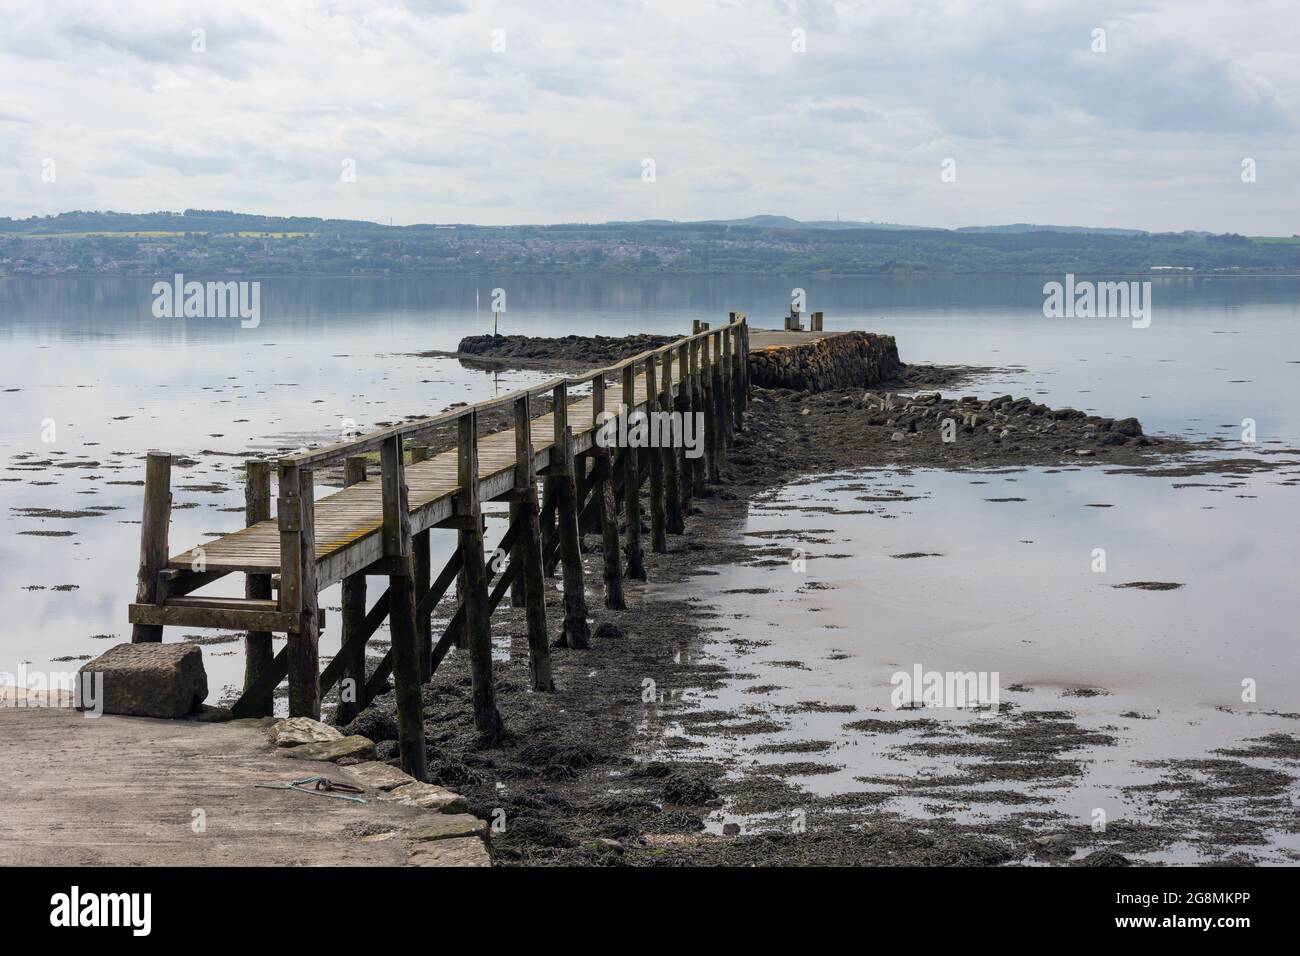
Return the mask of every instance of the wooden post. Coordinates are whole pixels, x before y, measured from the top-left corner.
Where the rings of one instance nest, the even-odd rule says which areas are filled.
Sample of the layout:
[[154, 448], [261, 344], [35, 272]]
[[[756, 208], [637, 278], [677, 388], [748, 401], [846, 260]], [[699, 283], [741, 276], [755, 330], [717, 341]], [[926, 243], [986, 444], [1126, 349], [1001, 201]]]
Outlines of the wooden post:
[[320, 719], [318, 598], [314, 538], [314, 486], [312, 469], [300, 467], [289, 461], [281, 461], [279, 477], [279, 498], [277, 504], [281, 559], [281, 609], [297, 615], [297, 630], [289, 632], [287, 647], [289, 694], [289, 716]]
[[721, 432], [724, 444], [723, 457], [725, 463], [726, 451], [734, 444], [733, 395], [732, 381], [734, 337], [731, 326], [721, 329], [719, 344], [720, 348], [719, 359], [717, 363], [720, 385], [717, 393], [720, 419], [722, 423]]
[[669, 424], [665, 430], [672, 440], [660, 450], [665, 478], [666, 531], [670, 534], [679, 535], [684, 533], [684, 522], [678, 461], [678, 447], [683, 444], [683, 432], [674, 426], [674, 420], [680, 421], [684, 427], [685, 423], [679, 414], [675, 414], [672, 363], [674, 349], [663, 352], [663, 370], [659, 406]]
[[720, 433], [720, 417], [717, 413], [717, 403], [718, 380], [715, 357], [712, 353], [712, 344], [717, 338], [712, 333], [701, 340], [701, 376], [704, 389], [703, 408], [705, 419], [705, 443], [709, 484], [720, 484], [721, 448], [723, 443]]
[[[690, 343], [682, 343], [677, 350], [679, 384], [674, 403], [675, 410], [680, 414], [683, 425], [683, 437], [687, 434], [688, 428], [693, 443], [702, 440], [702, 435], [697, 437], [691, 397], [692, 382], [689, 357], [691, 350]], [[693, 494], [693, 462], [687, 455], [688, 448], [684, 440], [678, 455], [678, 469], [680, 484], [680, 513], [683, 519], [688, 512]]]
[[581, 558], [572, 434], [568, 421], [567, 384], [562, 382], [554, 388], [553, 410], [554, 438], [551, 469], [554, 474], [556, 501], [565, 612], [560, 646], [585, 650], [589, 645], [589, 631], [585, 593], [584, 571]]
[[810, 326], [811, 331], [815, 332], [819, 332], [823, 331], [823, 314], [820, 310], [815, 312], [811, 313]]
[[[516, 574], [512, 581], [510, 589], [510, 602], [512, 607], [527, 607], [524, 574]], [[520, 520], [522, 512], [519, 500], [511, 500], [509, 504], [509, 524], [513, 525]], [[522, 562], [523, 558], [522, 542], [517, 539], [511, 551], [509, 561], [517, 563]]]
[[469, 654], [475, 728], [491, 740], [499, 737], [503, 727], [496, 703], [492, 659], [489, 596], [484, 555], [483, 526], [479, 494], [477, 412], [471, 409], [458, 419], [458, 491], [456, 497], [457, 513], [463, 525], [458, 531], [458, 541], [463, 557], [465, 588], [463, 598], [465, 623], [464, 632]]
[[[168, 559], [168, 534], [171, 504], [170, 481], [171, 455], [163, 452], [148, 452], [146, 464], [137, 585], [136, 603], [156, 603], [158, 575], [166, 566]], [[162, 642], [162, 625], [133, 624], [132, 629], [132, 643]]]
[[[641, 539], [638, 455], [636, 449], [628, 447], [624, 455], [624, 503], [628, 561], [626, 577], [644, 581], [647, 577], [644, 565]], [[630, 433], [636, 403], [635, 388], [635, 368], [630, 362], [622, 368], [623, 403]]]
[[536, 475], [531, 433], [531, 408], [530, 397], [526, 391], [515, 403], [514, 425], [516, 445], [515, 489], [520, 498], [514, 503], [521, 529], [511, 560], [520, 562], [514, 580], [523, 582], [529, 647], [531, 684], [534, 691], [551, 692], [555, 690], [550, 656], [545, 604], [545, 585], [543, 571], [541, 531], [536, 483]]
[[661, 435], [657, 434], [660, 430], [656, 425], [659, 408], [659, 395], [657, 369], [657, 356], [652, 353], [645, 361], [647, 424], [650, 443], [647, 448], [650, 472], [650, 502], [651, 510], [652, 550], [656, 553], [667, 553], [666, 532], [665, 482], [663, 456], [655, 446]]
[[712, 417], [707, 391], [707, 359], [706, 338], [691, 340], [690, 364], [692, 383], [692, 410], [697, 423], [703, 423], [703, 435], [696, 439], [702, 442], [703, 453], [692, 460], [692, 488], [694, 496], [702, 498], [710, 497], [712, 493], [708, 485], [708, 463], [716, 453], [711, 451], [711, 443], [714, 439], [713, 427], [710, 423]]
[[[364, 571], [345, 576], [341, 584], [341, 653], [349, 655], [341, 670], [339, 700], [334, 723], [341, 725], [350, 723], [366, 703], [363, 699], [366, 682], [365, 661], [365, 641], [357, 638], [365, 632], [367, 611], [366, 605], [367, 583]], [[350, 456], [345, 460], [344, 481], [345, 488], [365, 481], [367, 477], [367, 458], [363, 456]]]
[[[270, 490], [271, 486], [270, 462], [250, 459], [246, 464], [245, 506], [247, 527], [271, 518]], [[250, 631], [245, 632], [245, 674], [243, 687], [246, 692], [274, 659], [271, 631]], [[272, 599], [271, 575], [248, 573], [245, 577], [245, 597], [249, 599]], [[261, 702], [256, 716], [271, 716], [273, 702], [268, 698]]]
[[389, 614], [392, 666], [396, 702], [400, 759], [403, 771], [422, 781], [427, 778], [427, 760], [423, 722], [420, 649], [416, 617], [413, 573], [413, 552], [402, 438], [395, 434], [383, 442], [380, 452], [383, 525], [382, 530], [383, 550], [389, 566]]
[[732, 325], [731, 336], [730, 389], [728, 395], [730, 409], [734, 422], [733, 439], [734, 443], [734, 432], [744, 431], [745, 389], [743, 382], [742, 356], [743, 352], [743, 325], [738, 321]]
[[[427, 529], [412, 536], [412, 565], [415, 603], [417, 607], [429, 590], [431, 582], [431, 551], [430, 534]], [[416, 614], [417, 643], [420, 653], [420, 671], [422, 684], [431, 679], [432, 629], [432, 618], [431, 614]], [[429, 456], [429, 446], [411, 446], [411, 464], [427, 461]]]
[[725, 398], [725, 386], [724, 373], [725, 357], [723, 351], [725, 331], [720, 329], [712, 338], [713, 343], [710, 367], [712, 383], [712, 407], [715, 420], [715, 425], [718, 474], [718, 480], [721, 481], [721, 468], [726, 465], [727, 452], [730, 442], [729, 430], [726, 424], [729, 418], [729, 412]]
[[607, 418], [605, 376], [601, 374], [593, 377], [593, 422], [595, 429], [593, 441], [595, 496], [602, 538], [604, 572], [605, 606], [612, 610], [626, 610], [617, 524], [617, 511], [610, 449], [600, 437]]
[[746, 317], [742, 314], [741, 322], [742, 328], [742, 364], [745, 408], [747, 409], [752, 399], [752, 386], [750, 360], [750, 331]]

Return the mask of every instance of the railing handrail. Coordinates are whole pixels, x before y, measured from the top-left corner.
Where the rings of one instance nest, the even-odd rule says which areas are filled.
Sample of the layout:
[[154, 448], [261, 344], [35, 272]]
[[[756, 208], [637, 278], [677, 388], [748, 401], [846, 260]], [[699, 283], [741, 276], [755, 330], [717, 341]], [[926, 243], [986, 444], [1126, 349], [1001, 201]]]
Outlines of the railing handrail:
[[[395, 437], [404, 437], [456, 422], [470, 413], [479, 413], [506, 406], [511, 406], [526, 394], [531, 398], [549, 393], [561, 385], [568, 387], [586, 384], [598, 376], [619, 373], [628, 366], [644, 362], [653, 355], [669, 354], [670, 359], [676, 349], [695, 340], [721, 334], [732, 326], [747, 324], [747, 317], [742, 313], [736, 313], [736, 318], [717, 327], [690, 334], [665, 345], [650, 349], [606, 367], [571, 376], [557, 376], [540, 384], [515, 390], [500, 396], [456, 408], [439, 414], [367, 433], [363, 435], [278, 459], [281, 467], [311, 468], [364, 452], [379, 449], [385, 442]], [[738, 347], [738, 340], [733, 340], [733, 347]]]

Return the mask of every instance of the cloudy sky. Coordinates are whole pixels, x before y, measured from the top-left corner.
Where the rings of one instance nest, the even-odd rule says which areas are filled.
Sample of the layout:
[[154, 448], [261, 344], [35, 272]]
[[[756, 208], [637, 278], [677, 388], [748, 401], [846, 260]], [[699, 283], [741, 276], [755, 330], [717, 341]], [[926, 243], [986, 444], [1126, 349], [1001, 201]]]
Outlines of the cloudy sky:
[[[388, 221], [505, 223], [742, 217], [762, 213], [949, 226], [1017, 221], [1288, 235], [1300, 231], [1300, 7], [1296, 0], [969, 0], [788, 0], [533, 0], [529, 2], [242, 0], [192, 4], [162, 0], [0, 0], [0, 215], [23, 216], [79, 209], [142, 211], [195, 207]], [[1255, 183], [1242, 182], [1246, 159], [1254, 160]]]

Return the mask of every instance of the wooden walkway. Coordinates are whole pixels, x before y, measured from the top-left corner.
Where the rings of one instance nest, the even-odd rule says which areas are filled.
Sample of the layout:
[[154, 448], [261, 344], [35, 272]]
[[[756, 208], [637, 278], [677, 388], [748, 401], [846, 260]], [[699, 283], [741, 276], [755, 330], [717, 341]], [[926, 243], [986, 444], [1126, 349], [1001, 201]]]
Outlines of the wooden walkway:
[[[381, 534], [383, 523], [382, 481], [377, 477], [350, 486], [315, 502], [315, 554], [318, 589], [322, 590], [383, 557]], [[188, 569], [201, 561], [211, 572], [280, 573], [280, 531], [276, 519], [267, 519], [169, 558], [169, 569]], [[451, 449], [422, 462], [406, 464], [411, 531], [416, 534], [440, 524], [452, 516], [452, 500], [458, 489], [458, 450]], [[478, 439], [480, 500], [489, 502], [513, 489], [516, 454], [515, 430], [505, 429]], [[594, 400], [590, 396], [569, 404], [567, 415], [576, 456], [587, 453], [595, 441]], [[539, 472], [552, 466], [555, 416], [551, 413], [532, 419], [534, 459]], [[644, 371], [635, 376], [635, 410], [645, 410], [648, 392]], [[605, 408], [618, 409], [623, 398], [622, 384], [606, 386]]]
[[[698, 322], [692, 334], [619, 363], [280, 459], [274, 515], [271, 506], [271, 462], [247, 462], [246, 528], [174, 554], [168, 548], [171, 455], [151, 451], [146, 470], [136, 599], [129, 609], [133, 641], [160, 641], [167, 625], [245, 630], [246, 670], [244, 694], [233, 708], [238, 717], [270, 714], [275, 687], [288, 678], [290, 715], [319, 717], [321, 696], [338, 685], [342, 720], [357, 712], [394, 680], [403, 768], [418, 779], [426, 777], [421, 688], [454, 644], [468, 651], [477, 730], [490, 736], [501, 731], [492, 676], [491, 614], [509, 591], [513, 605], [526, 607], [532, 686], [538, 692], [552, 691], [545, 577], [559, 573], [563, 584], [563, 626], [557, 644], [584, 649], [589, 635], [580, 534], [601, 534], [605, 605], [622, 610], [624, 578], [645, 579], [640, 518], [647, 477], [652, 550], [666, 552], [666, 535], [683, 533], [690, 500], [720, 481], [728, 449], [743, 426], [750, 388], [748, 355], [751, 349], [786, 346], [834, 333], [792, 331], [752, 334], [742, 312], [715, 329]], [[342, 582], [341, 649], [323, 670], [319, 667], [320, 590]], [[495, 550], [510, 560], [485, 562], [483, 501], [509, 501], [510, 526]], [[597, 441], [598, 424], [612, 418], [623, 435], [644, 435], [646, 423], [669, 424], [668, 442], [632, 439], [621, 446]], [[457, 530], [457, 546], [435, 577], [427, 532], [435, 527]], [[313, 472], [343, 463], [346, 487], [316, 502]], [[367, 666], [366, 643], [386, 618], [390, 623], [391, 647], [375, 667]], [[228, 574], [244, 574], [244, 598], [195, 594]], [[432, 634], [432, 614], [455, 581], [455, 611], [440, 638]], [[480, 413], [512, 408], [513, 427], [480, 436]], [[457, 433], [456, 448], [431, 456], [426, 443], [435, 430], [453, 425]], [[389, 586], [372, 602], [366, 601], [368, 577], [385, 577]], [[688, 450], [681, 426], [688, 420], [704, 434]], [[270, 646], [273, 632], [288, 634], [287, 646], [276, 655]], [[549, 397], [551, 410], [534, 418], [534, 400]], [[589, 385], [589, 395], [571, 398], [569, 391]]]

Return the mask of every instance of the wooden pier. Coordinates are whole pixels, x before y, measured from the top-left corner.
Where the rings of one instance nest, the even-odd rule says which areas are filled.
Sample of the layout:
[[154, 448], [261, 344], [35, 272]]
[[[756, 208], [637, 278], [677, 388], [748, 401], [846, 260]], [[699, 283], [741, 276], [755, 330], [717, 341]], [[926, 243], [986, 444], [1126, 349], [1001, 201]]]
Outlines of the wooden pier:
[[[603, 535], [604, 603], [623, 609], [623, 578], [645, 579], [640, 510], [643, 484], [649, 479], [651, 549], [665, 552], [667, 534], [681, 534], [691, 498], [710, 494], [749, 404], [750, 329], [743, 313], [733, 314], [716, 330], [702, 323], [688, 336], [599, 370], [549, 380], [545, 384], [280, 459], [274, 513], [271, 507], [271, 462], [247, 462], [246, 528], [174, 555], [168, 552], [171, 455], [152, 451], [147, 460], [136, 601], [128, 609], [134, 642], [162, 640], [163, 626], [245, 630], [246, 672], [243, 694], [232, 708], [237, 717], [268, 715], [276, 687], [287, 678], [290, 716], [320, 717], [321, 696], [338, 684], [343, 718], [365, 707], [391, 677], [396, 690], [402, 766], [417, 778], [426, 776], [421, 689], [454, 644], [468, 652], [476, 728], [489, 736], [501, 730], [492, 678], [491, 616], [507, 593], [526, 610], [532, 686], [538, 692], [553, 691], [544, 577], [558, 566], [564, 594], [561, 645], [581, 650], [589, 640], [580, 535], [589, 532]], [[690, 459], [681, 447], [605, 447], [595, 439], [605, 412], [628, 420], [656, 411], [702, 416], [704, 455]], [[342, 582], [341, 649], [323, 670], [319, 667], [320, 590]], [[486, 561], [483, 502], [510, 502], [510, 525], [493, 553], [510, 556], [508, 561]], [[457, 530], [457, 546], [434, 577], [427, 532], [435, 527]], [[194, 593], [216, 580], [235, 573], [245, 574], [245, 598], [211, 597]], [[313, 476], [318, 469], [344, 464], [345, 488], [317, 501]], [[367, 677], [365, 645], [387, 617], [391, 648]], [[440, 637], [432, 634], [431, 615], [456, 581], [456, 609]], [[425, 443], [433, 431], [455, 423], [457, 447], [433, 456]], [[514, 427], [480, 435], [480, 414], [512, 408]], [[369, 576], [387, 577], [386, 589], [367, 607]], [[288, 634], [287, 646], [273, 655], [273, 633]], [[626, 564], [621, 560], [619, 513], [624, 514]], [[590, 394], [579, 399], [570, 392], [590, 383]], [[542, 397], [551, 399], [550, 411], [537, 416]]]

